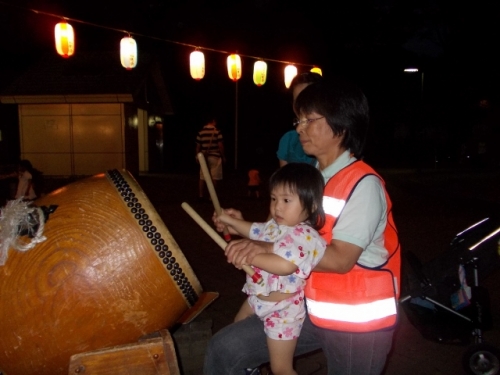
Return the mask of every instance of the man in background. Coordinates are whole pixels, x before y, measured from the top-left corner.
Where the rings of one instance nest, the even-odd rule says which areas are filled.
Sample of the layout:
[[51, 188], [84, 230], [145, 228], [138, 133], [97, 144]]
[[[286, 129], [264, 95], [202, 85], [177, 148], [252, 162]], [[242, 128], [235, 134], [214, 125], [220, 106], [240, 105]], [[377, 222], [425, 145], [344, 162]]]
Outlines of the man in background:
[[[222, 180], [223, 176], [223, 163], [225, 163], [225, 157], [223, 139], [222, 133], [216, 127], [216, 121], [214, 117], [209, 117], [202, 128], [198, 133], [196, 139], [196, 156], [201, 152], [204, 155], [209, 172], [215, 189], [218, 181]], [[206, 182], [202, 171], [200, 167], [199, 188], [199, 195], [198, 200], [204, 201]]]

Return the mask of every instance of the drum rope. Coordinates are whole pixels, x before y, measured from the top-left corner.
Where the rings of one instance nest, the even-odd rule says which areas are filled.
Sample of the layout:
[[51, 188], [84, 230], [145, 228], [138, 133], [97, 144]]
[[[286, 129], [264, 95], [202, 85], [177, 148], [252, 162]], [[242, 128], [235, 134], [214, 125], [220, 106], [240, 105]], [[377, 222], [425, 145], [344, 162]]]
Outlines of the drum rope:
[[[5, 265], [8, 255], [8, 250], [11, 247], [20, 251], [26, 251], [33, 248], [37, 244], [46, 240], [46, 238], [43, 234], [45, 222], [43, 210], [35, 205], [30, 201], [25, 201], [22, 198], [10, 201], [0, 210], [0, 265]], [[30, 238], [29, 242], [18, 238], [24, 234], [28, 234]]]

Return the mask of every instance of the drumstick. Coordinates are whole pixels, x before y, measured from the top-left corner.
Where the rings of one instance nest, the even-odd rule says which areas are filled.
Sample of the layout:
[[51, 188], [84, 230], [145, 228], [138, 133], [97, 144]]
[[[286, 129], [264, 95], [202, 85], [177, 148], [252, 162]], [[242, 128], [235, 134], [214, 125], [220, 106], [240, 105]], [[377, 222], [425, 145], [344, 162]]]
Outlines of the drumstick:
[[[193, 208], [187, 203], [183, 202], [181, 205], [182, 207], [191, 217], [211, 238], [224, 250], [228, 243], [221, 237], [217, 233], [207, 222], [203, 220]], [[255, 283], [262, 284], [263, 281], [261, 275], [253, 270], [249, 265], [243, 265], [242, 268], [252, 279]]]
[[[211, 177], [211, 175], [208, 169], [205, 158], [203, 153], [199, 152], [197, 156], [202, 170], [203, 175], [207, 185], [208, 190], [214, 206], [215, 212], [216, 210], [217, 215], [220, 215], [221, 209], [217, 195]], [[230, 241], [231, 237], [227, 227], [224, 227], [223, 233], [225, 241]]]

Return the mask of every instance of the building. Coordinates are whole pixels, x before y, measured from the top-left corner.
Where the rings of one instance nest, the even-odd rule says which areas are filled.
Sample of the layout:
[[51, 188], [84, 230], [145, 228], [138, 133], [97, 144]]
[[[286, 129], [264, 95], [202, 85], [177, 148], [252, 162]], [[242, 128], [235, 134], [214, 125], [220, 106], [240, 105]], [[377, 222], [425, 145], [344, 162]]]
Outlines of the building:
[[[47, 176], [82, 176], [91, 175], [111, 169], [126, 169], [133, 173], [160, 171], [163, 164], [163, 126], [165, 118], [173, 114], [171, 102], [158, 60], [151, 54], [139, 53], [137, 68], [127, 70], [121, 66], [119, 55], [115, 52], [80, 52], [66, 59], [52, 53], [44, 56], [26, 72], [16, 79], [0, 93], [0, 104], [17, 106], [17, 119], [19, 130], [19, 150], [21, 159], [28, 159]], [[13, 141], [4, 137], [0, 143]], [[11, 126], [4, 121], [0, 126]]]

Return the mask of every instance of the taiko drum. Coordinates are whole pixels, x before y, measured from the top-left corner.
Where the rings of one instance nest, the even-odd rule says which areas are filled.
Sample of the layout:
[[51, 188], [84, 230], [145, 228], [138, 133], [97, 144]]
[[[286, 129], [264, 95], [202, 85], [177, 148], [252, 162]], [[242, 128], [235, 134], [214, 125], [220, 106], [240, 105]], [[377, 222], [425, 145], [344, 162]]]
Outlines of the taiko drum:
[[182, 314], [194, 304], [202, 292], [200, 284], [176, 242], [136, 181], [127, 171], [112, 170], [106, 173], [83, 179], [67, 185], [35, 201], [38, 207], [58, 205], [45, 223], [44, 232], [45, 240], [26, 252], [9, 249], [7, 263], [0, 267], [0, 370], [4, 375], [43, 374], [67, 374], [70, 355], [135, 342], [144, 335], [173, 326]]

